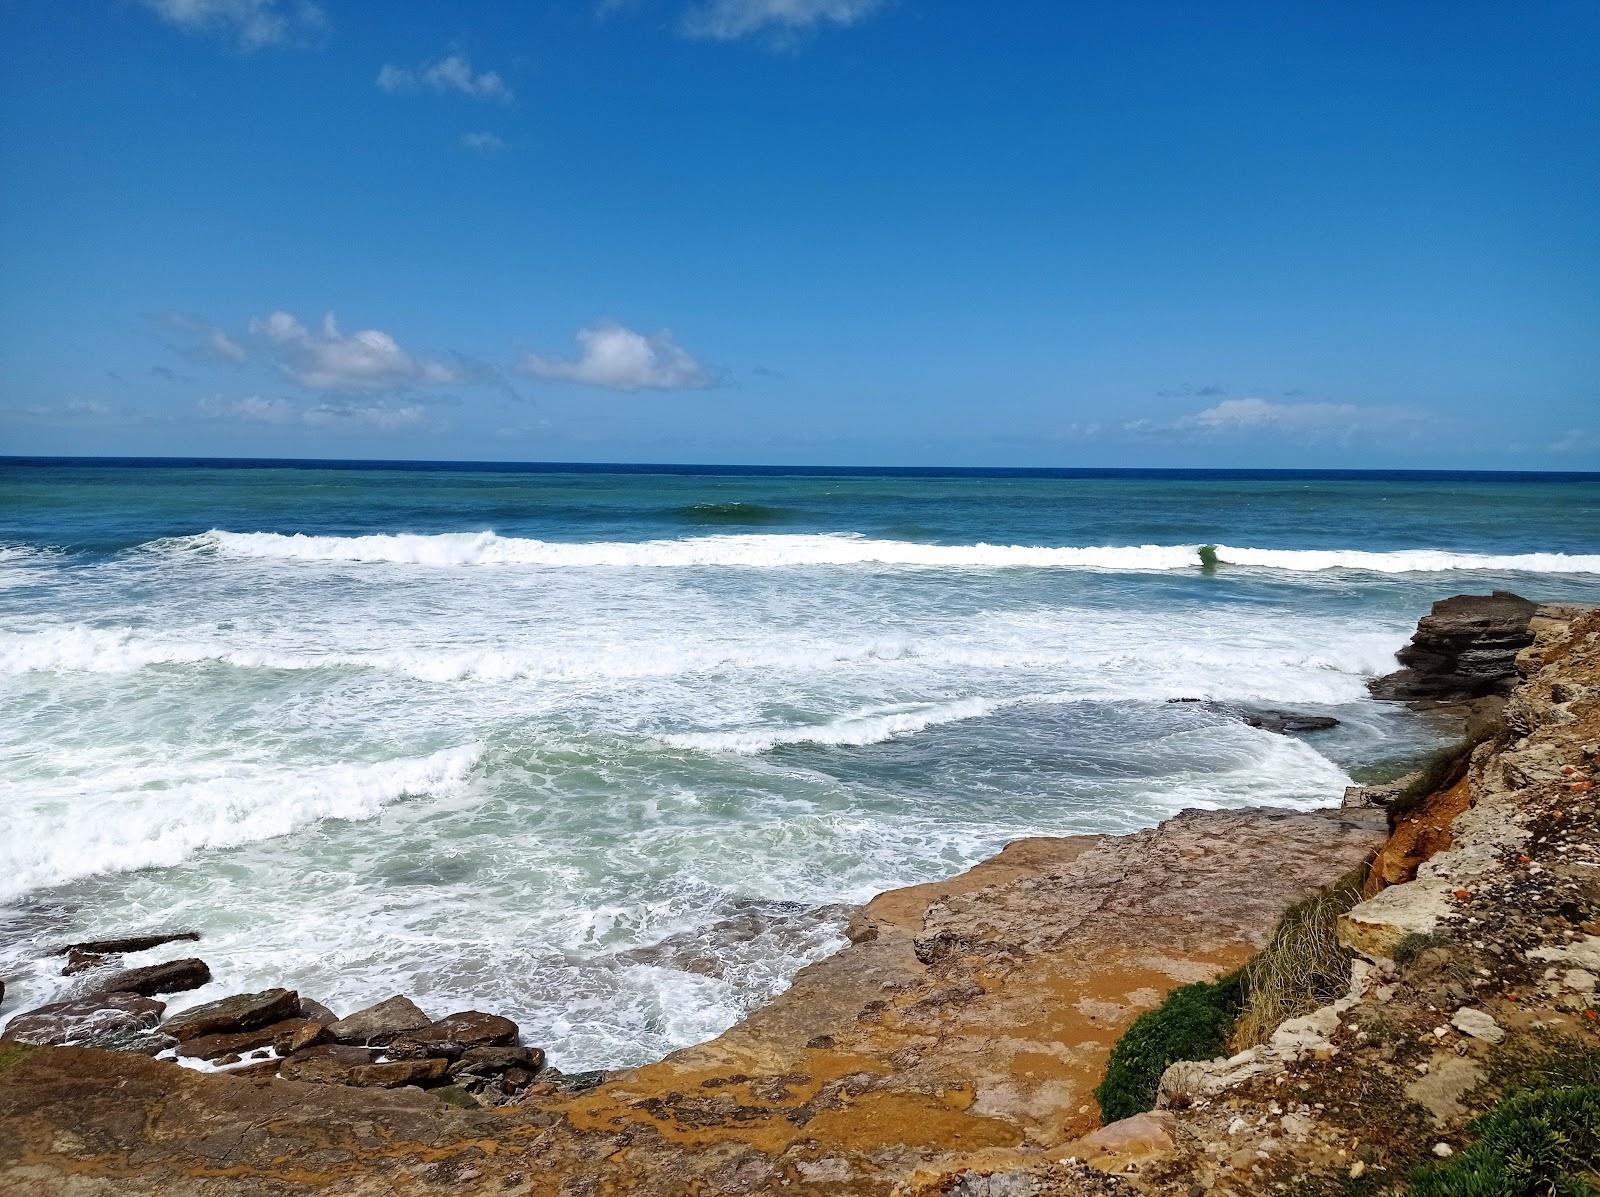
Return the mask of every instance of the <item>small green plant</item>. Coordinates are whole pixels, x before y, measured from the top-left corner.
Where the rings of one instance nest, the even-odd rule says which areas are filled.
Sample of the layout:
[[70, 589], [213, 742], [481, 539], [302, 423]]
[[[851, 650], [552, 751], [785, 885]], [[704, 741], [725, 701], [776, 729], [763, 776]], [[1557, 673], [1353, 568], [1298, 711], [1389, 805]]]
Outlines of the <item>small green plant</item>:
[[1581, 1085], [1525, 1091], [1511, 1095], [1471, 1126], [1477, 1141], [1447, 1161], [1419, 1169], [1412, 1176], [1408, 1192], [1411, 1197], [1595, 1197], [1600, 1194], [1600, 1085]]
[[1289, 907], [1280, 919], [1266, 947], [1243, 968], [1242, 1007], [1232, 1038], [1233, 1049], [1238, 1050], [1264, 1042], [1283, 1021], [1312, 1012], [1344, 995], [1349, 984], [1351, 953], [1336, 940], [1336, 920], [1360, 901], [1366, 865], [1353, 870], [1322, 891]]
[[1154, 1108], [1160, 1077], [1169, 1065], [1180, 1060], [1204, 1060], [1223, 1054], [1241, 1004], [1241, 974], [1235, 973], [1211, 983], [1198, 983], [1182, 986], [1169, 993], [1161, 1006], [1140, 1016], [1114, 1045], [1108, 1062], [1105, 1077], [1095, 1091], [1103, 1122], [1110, 1122]]

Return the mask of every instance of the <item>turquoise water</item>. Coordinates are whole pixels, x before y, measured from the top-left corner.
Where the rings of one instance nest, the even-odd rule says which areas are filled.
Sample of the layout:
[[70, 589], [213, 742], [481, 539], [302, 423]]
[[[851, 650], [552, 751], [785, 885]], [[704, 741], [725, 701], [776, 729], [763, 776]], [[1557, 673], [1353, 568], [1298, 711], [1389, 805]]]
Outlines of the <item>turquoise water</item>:
[[[197, 927], [217, 981], [172, 1005], [283, 982], [342, 1010], [402, 990], [438, 1012], [472, 1007], [509, 1013], [565, 1068], [633, 1063], [719, 1031], [839, 941], [837, 920], [795, 918], [794, 907], [845, 901], [954, 872], [1019, 835], [1131, 830], [1187, 807], [1335, 802], [1350, 773], [1405, 758], [1442, 734], [1422, 719], [1367, 700], [1364, 689], [1435, 597], [1501, 586], [1540, 598], [1600, 600], [1600, 478], [1518, 476], [657, 472], [611, 467], [269, 467], [0, 462], [0, 910], [0, 971], [12, 989], [1, 1017], [66, 991], [37, 950], [62, 939], [160, 925]], [[1176, 696], [1272, 703], [1339, 716], [1338, 730], [1296, 740], [1254, 730]], [[679, 933], [701, 934], [718, 976], [636, 962], [626, 952]], [[719, 934], [718, 919], [752, 909], [773, 923], [754, 944]]]

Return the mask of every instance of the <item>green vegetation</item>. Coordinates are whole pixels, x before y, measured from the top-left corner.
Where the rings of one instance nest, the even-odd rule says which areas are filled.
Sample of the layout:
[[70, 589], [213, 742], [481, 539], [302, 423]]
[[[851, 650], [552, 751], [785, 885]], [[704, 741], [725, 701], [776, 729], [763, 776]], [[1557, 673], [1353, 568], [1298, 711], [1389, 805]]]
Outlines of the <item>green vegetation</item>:
[[1392, 957], [1396, 964], [1402, 966], [1410, 965], [1425, 951], [1431, 948], [1444, 946], [1450, 942], [1449, 937], [1438, 931], [1432, 932], [1412, 932], [1407, 934], [1397, 943], [1392, 952]]
[[0, 1074], [7, 1072], [22, 1062], [33, 1049], [29, 1046], [17, 1044], [0, 1045]]
[[1215, 982], [1184, 985], [1170, 992], [1161, 1006], [1138, 1017], [1112, 1049], [1104, 1078], [1095, 1091], [1103, 1122], [1112, 1122], [1153, 1108], [1161, 1074], [1175, 1061], [1209, 1059], [1223, 1053], [1241, 1006], [1241, 973], [1234, 973]]
[[1471, 1126], [1477, 1141], [1448, 1160], [1415, 1171], [1408, 1192], [1411, 1197], [1595, 1197], [1600, 1194], [1600, 1085], [1578, 1085], [1525, 1091], [1511, 1095]]
[[1281, 918], [1267, 946], [1243, 969], [1243, 1003], [1231, 1041], [1235, 1051], [1266, 1041], [1280, 1022], [1312, 1012], [1344, 995], [1349, 984], [1351, 953], [1340, 945], [1336, 936], [1337, 919], [1359, 902], [1366, 871], [1364, 864], [1312, 897], [1290, 906]]

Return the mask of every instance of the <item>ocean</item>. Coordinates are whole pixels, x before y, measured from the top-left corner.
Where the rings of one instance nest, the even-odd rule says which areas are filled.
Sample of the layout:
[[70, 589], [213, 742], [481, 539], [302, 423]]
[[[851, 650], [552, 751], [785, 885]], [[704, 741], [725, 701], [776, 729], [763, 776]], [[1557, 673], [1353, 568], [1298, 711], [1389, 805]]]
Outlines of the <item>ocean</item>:
[[[168, 1008], [284, 983], [343, 1012], [400, 991], [437, 1016], [466, 1008], [507, 1014], [566, 1070], [635, 1064], [718, 1033], [843, 941], [841, 904], [957, 872], [1019, 836], [1131, 831], [1190, 807], [1335, 804], [1351, 779], [1389, 776], [1450, 733], [1437, 721], [1367, 698], [1366, 689], [1435, 598], [1502, 587], [1539, 599], [1600, 601], [1600, 475], [1064, 471], [876, 471], [659, 467], [0, 460], [0, 975], [9, 985], [3, 1016], [65, 995], [74, 982], [40, 952], [63, 941], [162, 927], [196, 929], [215, 981]], [[1253, 729], [1214, 707], [1175, 697], [1264, 704], [1338, 717], [1337, 729], [1293, 738]], [[685, 949], [671, 960], [640, 950], [668, 937]]]

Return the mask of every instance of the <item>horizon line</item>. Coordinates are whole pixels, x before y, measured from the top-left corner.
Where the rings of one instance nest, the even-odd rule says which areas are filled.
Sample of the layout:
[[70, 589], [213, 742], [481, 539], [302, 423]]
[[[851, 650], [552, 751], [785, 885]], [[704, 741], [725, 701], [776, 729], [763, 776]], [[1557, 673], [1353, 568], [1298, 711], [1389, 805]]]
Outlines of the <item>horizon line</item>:
[[954, 475], [995, 474], [1020, 476], [1169, 474], [1174, 475], [1331, 475], [1552, 477], [1600, 480], [1600, 471], [1588, 470], [1398, 468], [1366, 467], [997, 466], [923, 465], [771, 464], [728, 462], [649, 462], [443, 458], [377, 458], [76, 454], [68, 455], [0, 454], [0, 466], [84, 465], [89, 466], [122, 465], [131, 467], [206, 466], [225, 468], [460, 468], [480, 471], [496, 469], [553, 472], [568, 469], [590, 472], [673, 473], [720, 472]]

